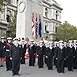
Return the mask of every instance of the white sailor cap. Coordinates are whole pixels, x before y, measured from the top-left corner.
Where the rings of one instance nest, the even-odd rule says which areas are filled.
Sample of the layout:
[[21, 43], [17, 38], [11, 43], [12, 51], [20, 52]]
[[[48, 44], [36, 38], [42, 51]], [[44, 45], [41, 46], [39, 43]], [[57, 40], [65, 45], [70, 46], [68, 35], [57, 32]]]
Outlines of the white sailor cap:
[[5, 39], [5, 37], [1, 37], [1, 39]]
[[59, 44], [59, 42], [56, 43]]
[[75, 42], [77, 42], [77, 40], [72, 40]]
[[42, 39], [41, 41], [40, 39], [40, 43], [43, 43]]
[[44, 43], [47, 43], [47, 40], [44, 40]]
[[52, 40], [51, 42], [50, 40], [49, 44], [53, 44]]
[[63, 40], [60, 40], [59, 43], [63, 43]]
[[12, 38], [10, 37], [8, 37], [7, 40], [12, 40]]
[[67, 42], [64, 42], [64, 44], [67, 44]]
[[69, 43], [73, 41], [71, 40], [69, 40]]
[[16, 36], [13, 40], [13, 41], [18, 40], [19, 40]]
[[57, 41], [55, 41], [54, 44], [57, 44]]
[[32, 40], [31, 38], [30, 42], [34, 42], [33, 38]]

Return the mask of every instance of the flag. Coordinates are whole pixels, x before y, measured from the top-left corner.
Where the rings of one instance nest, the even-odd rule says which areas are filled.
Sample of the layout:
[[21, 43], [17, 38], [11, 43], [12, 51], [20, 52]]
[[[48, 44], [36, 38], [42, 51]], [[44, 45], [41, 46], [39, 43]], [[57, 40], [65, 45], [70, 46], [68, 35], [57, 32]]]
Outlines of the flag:
[[42, 30], [41, 20], [41, 16], [39, 14], [39, 34], [41, 39], [42, 35], [41, 32]]
[[32, 35], [34, 39], [35, 37], [35, 31], [34, 20], [34, 13], [32, 13]]
[[36, 16], [36, 31], [35, 29], [36, 33], [36, 40], [38, 37], [38, 25], [37, 14]]

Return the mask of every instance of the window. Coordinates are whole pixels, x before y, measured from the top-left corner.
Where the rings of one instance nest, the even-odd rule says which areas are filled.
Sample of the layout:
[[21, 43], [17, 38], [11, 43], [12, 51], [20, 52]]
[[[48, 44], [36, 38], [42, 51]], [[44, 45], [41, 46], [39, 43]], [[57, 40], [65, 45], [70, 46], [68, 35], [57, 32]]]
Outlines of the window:
[[57, 26], [55, 30], [57, 33]]
[[11, 0], [7, 0], [9, 5], [10, 3], [11, 5]]
[[10, 16], [8, 14], [6, 18], [7, 22], [11, 21], [10, 20]]
[[48, 14], [48, 10], [49, 9], [45, 8], [45, 15], [47, 18]]
[[56, 11], [56, 21], [58, 18], [58, 11]]
[[45, 24], [45, 32], [47, 30], [47, 26]]

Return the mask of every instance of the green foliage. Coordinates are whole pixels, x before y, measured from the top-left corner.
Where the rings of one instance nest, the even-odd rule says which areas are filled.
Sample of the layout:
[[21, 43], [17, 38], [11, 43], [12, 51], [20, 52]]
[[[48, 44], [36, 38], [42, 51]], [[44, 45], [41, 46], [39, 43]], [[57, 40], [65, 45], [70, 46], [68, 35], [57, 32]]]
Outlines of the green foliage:
[[2, 13], [4, 9], [3, 8], [3, 2], [6, 0], [0, 0], [0, 10]]
[[58, 42], [60, 40], [66, 41], [71, 40], [76, 40], [77, 38], [77, 28], [74, 26], [70, 24], [66, 21], [64, 21], [66, 22], [62, 24], [57, 28], [57, 32], [55, 36], [54, 35], [55, 40], [56, 38]]
[[9, 30], [8, 37], [12, 37], [12, 38], [16, 37], [16, 22], [17, 10], [12, 18], [12, 20], [10, 20], [8, 27]]

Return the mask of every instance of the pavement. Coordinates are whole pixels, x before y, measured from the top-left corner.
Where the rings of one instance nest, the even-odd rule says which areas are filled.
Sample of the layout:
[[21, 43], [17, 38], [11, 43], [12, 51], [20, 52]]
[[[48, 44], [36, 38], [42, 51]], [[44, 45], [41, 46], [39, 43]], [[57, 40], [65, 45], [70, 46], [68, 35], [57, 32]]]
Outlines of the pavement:
[[[66, 69], [68, 68], [65, 68], [65, 73], [64, 74], [62, 73], [57, 73], [56, 69], [54, 66], [53, 70], [48, 70], [45, 64], [44, 67], [45, 68], [39, 69], [36, 61], [36, 65], [33, 67], [34, 66], [29, 67], [29, 63], [28, 62], [30, 61], [26, 60], [26, 64], [20, 66], [20, 72], [21, 76], [17, 76], [17, 75], [14, 77], [77, 77], [77, 70], [72, 71], [74, 72], [70, 72]], [[3, 68], [0, 68], [0, 77], [13, 77], [12, 74], [12, 72], [10, 71], [6, 71], [6, 67], [5, 64]]]

